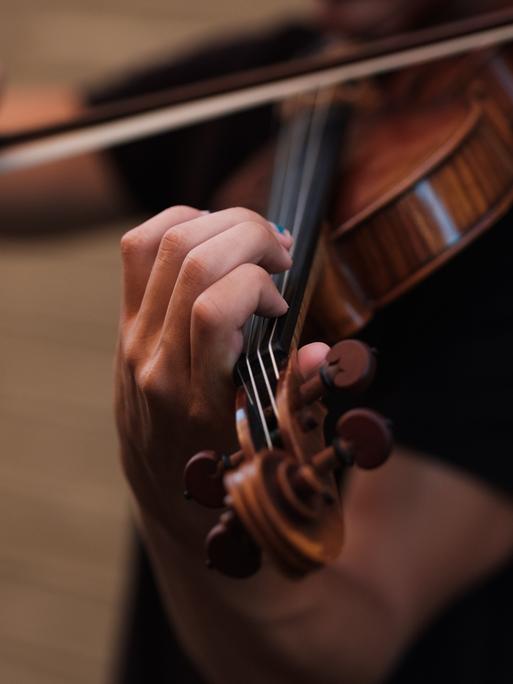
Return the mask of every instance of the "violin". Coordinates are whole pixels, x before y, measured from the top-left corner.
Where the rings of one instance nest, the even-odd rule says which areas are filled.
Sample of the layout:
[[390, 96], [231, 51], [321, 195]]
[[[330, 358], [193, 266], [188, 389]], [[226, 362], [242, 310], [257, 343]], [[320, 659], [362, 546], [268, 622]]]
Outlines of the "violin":
[[[262, 550], [287, 576], [300, 577], [336, 559], [343, 548], [344, 532], [339, 480], [348, 465], [370, 470], [384, 464], [392, 449], [392, 433], [386, 418], [361, 406], [345, 412], [338, 420], [333, 443], [323, 444], [324, 399], [336, 392], [352, 402], [371, 384], [376, 365], [373, 352], [365, 344], [349, 338], [360, 330], [380, 308], [395, 300], [441, 266], [499, 219], [513, 205], [513, 93], [504, 74], [513, 80], [508, 53], [489, 52], [467, 63], [449, 61], [444, 83], [436, 82], [436, 70], [427, 70], [414, 84], [426, 91], [408, 107], [403, 98], [386, 104], [386, 112], [377, 110], [352, 121], [347, 95], [334, 92], [333, 101], [301, 110], [286, 123], [277, 145], [275, 168], [270, 186], [264, 182], [270, 177], [266, 152], [237, 173], [235, 188], [225, 188], [218, 199], [221, 208], [238, 202], [262, 212], [264, 196], [271, 195], [266, 215], [291, 228], [295, 239], [294, 264], [288, 276], [275, 278], [277, 286], [290, 305], [289, 313], [277, 321], [253, 319], [247, 332], [245, 350], [236, 367], [239, 383], [236, 417], [240, 451], [221, 456], [209, 450], [198, 453], [186, 466], [184, 476], [186, 495], [206, 506], [226, 509], [206, 539], [207, 565], [233, 577], [248, 577], [260, 568]], [[343, 339], [333, 346], [317, 376], [306, 380], [298, 374], [296, 347], [311, 297], [309, 318], [315, 318], [326, 339]]]
[[[299, 97], [299, 102], [290, 107], [276, 146], [274, 173], [258, 161], [259, 177], [272, 180], [265, 192], [270, 198], [266, 215], [276, 223], [290, 228], [294, 238], [292, 269], [275, 277], [276, 285], [289, 304], [289, 313], [277, 320], [253, 316], [244, 330], [244, 351], [233, 373], [238, 386], [235, 416], [240, 449], [235, 454], [216, 454], [207, 448], [189, 461], [184, 474], [186, 494], [205, 506], [224, 508], [219, 522], [205, 539], [208, 564], [231, 577], [249, 577], [259, 569], [263, 552], [287, 575], [298, 578], [336, 559], [343, 547], [344, 533], [340, 491], [341, 473], [350, 464], [368, 470], [384, 464], [392, 448], [392, 434], [385, 417], [359, 406], [341, 415], [332, 444], [324, 445], [323, 426], [326, 396], [337, 392], [353, 403], [372, 381], [376, 366], [373, 350], [350, 337], [368, 322], [375, 311], [397, 298], [451, 258], [496, 221], [513, 203], [513, 136], [511, 128], [513, 84], [508, 53], [494, 48], [513, 38], [513, 12], [507, 11], [373, 44], [342, 55], [330, 53], [247, 74], [184, 89], [99, 110], [65, 126], [21, 133], [0, 141], [0, 173], [74, 153], [89, 151], [264, 103]], [[297, 348], [308, 310], [334, 345], [314, 378], [302, 378], [298, 371]], [[359, 79], [380, 76], [406, 67], [420, 69], [411, 83], [396, 93], [377, 94], [376, 103], [357, 106], [367, 98]], [[262, 198], [254, 198], [254, 167], [250, 164], [239, 176], [236, 203], [220, 196], [220, 204], [244, 204], [262, 211]], [[467, 66], [455, 56], [480, 48]], [[413, 86], [417, 91], [413, 99], [405, 96]], [[435, 67], [419, 66], [438, 60]]]

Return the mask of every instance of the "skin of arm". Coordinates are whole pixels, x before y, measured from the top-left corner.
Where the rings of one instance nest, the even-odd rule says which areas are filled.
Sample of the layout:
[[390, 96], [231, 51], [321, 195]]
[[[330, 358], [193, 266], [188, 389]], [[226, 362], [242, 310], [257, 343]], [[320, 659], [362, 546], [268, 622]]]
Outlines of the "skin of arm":
[[[111, 164], [107, 154], [88, 154], [0, 176], [0, 232], [20, 236], [27, 234], [67, 230], [72, 225], [74, 229], [115, 218], [130, 211], [132, 207], [128, 196]], [[80, 113], [83, 107], [77, 94], [67, 88], [33, 87], [6, 89], [0, 100], [0, 137], [14, 131], [66, 120]], [[62, 183], [66, 183], [66, 192], [62, 192]]]
[[[167, 610], [184, 646], [211, 684], [306, 682], [364, 684], [382, 681], [415, 635], [442, 608], [509, 558], [513, 547], [513, 508], [510, 502], [482, 484], [422, 456], [399, 451], [379, 472], [352, 474], [344, 497], [347, 531], [345, 547], [339, 562], [299, 582], [288, 580], [268, 566], [247, 582], [228, 579], [204, 567], [203, 538], [217, 517], [182, 499], [182, 471], [189, 457], [202, 448], [227, 449], [234, 446], [232, 369], [242, 347], [241, 325], [253, 311], [272, 316], [283, 314], [286, 307], [267, 274], [289, 268], [290, 237], [278, 235], [262, 217], [241, 207], [207, 215], [189, 207], [173, 207], [128, 233], [123, 239], [124, 289], [116, 372], [116, 412], [123, 466], [136, 500], [140, 526], [154, 564]], [[306, 376], [319, 364], [327, 348], [316, 343], [301, 350], [300, 365]]]

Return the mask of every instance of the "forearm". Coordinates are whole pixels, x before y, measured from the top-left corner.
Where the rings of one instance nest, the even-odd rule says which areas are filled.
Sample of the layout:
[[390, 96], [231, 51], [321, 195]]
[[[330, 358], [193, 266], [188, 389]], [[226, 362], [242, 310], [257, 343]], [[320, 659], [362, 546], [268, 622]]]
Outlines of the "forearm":
[[128, 213], [131, 208], [130, 203], [114, 170], [110, 167], [108, 159], [100, 155], [83, 155], [75, 158], [5, 175], [0, 177], [0, 232], [18, 237], [28, 234], [59, 232], [63, 234], [101, 222], [112, 220]]
[[[127, 212], [130, 207], [130, 202], [115, 171], [110, 164], [108, 156], [100, 154], [88, 154], [0, 176], [0, 232], [17, 235], [32, 232], [72, 229], [102, 220], [108, 220]], [[0, 133], [7, 136], [13, 131], [67, 120], [79, 114], [83, 107], [79, 94], [63, 88], [31, 88], [22, 89], [9, 89], [0, 102]]]
[[267, 564], [255, 577], [248, 580], [233, 580], [205, 568], [203, 538], [217, 516], [185, 502], [183, 507], [177, 504], [174, 527], [180, 528], [180, 534], [169, 533], [149, 515], [141, 513], [141, 526], [159, 581], [164, 602], [182, 643], [210, 684], [235, 684], [240, 682], [281, 684], [286, 681], [358, 684], [380, 682], [390, 669], [404, 645], [405, 631], [404, 624], [378, 588], [362, 582], [340, 565], [324, 569], [300, 581], [287, 580]]
[[278, 684], [288, 681], [351, 684], [381, 682], [417, 633], [451, 601], [510, 557], [513, 535], [511, 503], [460, 474], [420, 456], [398, 451], [378, 473], [353, 474], [344, 493], [346, 536], [342, 557], [336, 564], [298, 582], [288, 581], [266, 566], [256, 578], [241, 581], [227, 579], [205, 568], [202, 540], [217, 516], [177, 497], [168, 533], [147, 514], [140, 519], [168, 610], [183, 643], [196, 662], [203, 667], [210, 684], [267, 681]]
[[[235, 398], [232, 370], [241, 352], [241, 328], [252, 313], [276, 318], [284, 314], [284, 303], [268, 274], [288, 270], [291, 239], [255, 213], [241, 207], [207, 214], [191, 207], [179, 206], [170, 208], [123, 236], [124, 285], [116, 375], [116, 413], [125, 473], [141, 509], [141, 527], [156, 568], [167, 608], [183, 643], [211, 684], [250, 682], [381, 682], [411, 639], [437, 612], [509, 557], [513, 546], [513, 517], [511, 501], [429, 458], [405, 452], [396, 454], [377, 472], [353, 472], [344, 491], [346, 533], [341, 561], [299, 582], [288, 581], [266, 567], [255, 578], [243, 581], [230, 580], [204, 567], [203, 538], [218, 516], [184, 501], [180, 491], [184, 466], [191, 455], [207, 447], [223, 452], [234, 442], [233, 413]], [[298, 355], [300, 370], [306, 378], [325, 358], [326, 348], [312, 344]]]

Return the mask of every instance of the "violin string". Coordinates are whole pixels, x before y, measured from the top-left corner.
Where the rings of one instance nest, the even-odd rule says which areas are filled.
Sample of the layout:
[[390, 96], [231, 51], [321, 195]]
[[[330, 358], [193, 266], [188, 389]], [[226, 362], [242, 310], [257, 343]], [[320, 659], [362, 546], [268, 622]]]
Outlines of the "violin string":
[[270, 434], [265, 418], [265, 416], [255, 380], [252, 368], [250, 359], [248, 355], [246, 355], [246, 364], [250, 378], [251, 384], [255, 393], [255, 399], [257, 406], [258, 413], [266, 442], [270, 451], [273, 447]]
[[[293, 125], [284, 129], [285, 134], [280, 136], [275, 161], [278, 177], [278, 183], [273, 183], [273, 191], [269, 205], [269, 217], [276, 219], [281, 226], [284, 222], [284, 207], [286, 200], [290, 198], [291, 170], [298, 167], [298, 147], [297, 140], [299, 133], [296, 126]], [[261, 317], [253, 316], [253, 322], [258, 318], [256, 326], [252, 325], [251, 333], [258, 329], [255, 347], [259, 366], [261, 370], [269, 400], [275, 417], [277, 417], [278, 413], [275, 397], [270, 382], [269, 376], [261, 353], [263, 333], [267, 330], [268, 320]], [[276, 282], [275, 275], [272, 279]], [[275, 359], [272, 364], [275, 365]]]
[[[279, 183], [275, 184], [279, 191], [273, 191], [271, 198], [269, 210], [269, 217], [280, 225], [286, 225], [292, 199], [290, 188], [293, 181], [293, 175], [290, 171], [300, 168], [299, 157], [302, 148], [297, 142], [304, 130], [309, 122], [294, 121], [291, 126], [284, 127], [279, 138], [277, 151], [275, 159], [275, 168], [278, 169]], [[254, 352], [258, 347], [261, 329], [264, 324], [262, 317], [254, 315], [251, 320], [248, 336], [248, 352]], [[274, 276], [272, 280], [276, 283]], [[285, 205], [287, 201], [289, 206]]]
[[[278, 216], [281, 224], [283, 219], [284, 205], [286, 201], [290, 207], [292, 202], [296, 202], [293, 206], [296, 214], [297, 200], [292, 191], [293, 187], [293, 179], [290, 169], [295, 173], [302, 156], [305, 154], [305, 161], [308, 160], [310, 149], [318, 137], [314, 131], [315, 121], [315, 110], [317, 106], [317, 97], [309, 113], [308, 117], [304, 117], [300, 120], [301, 126], [289, 140], [289, 152], [286, 156], [286, 165], [282, 173], [285, 178], [281, 185], [288, 189], [282, 193], [283, 200]], [[278, 411], [268, 372], [262, 357], [262, 339], [269, 326], [269, 319], [260, 318], [262, 322], [259, 327], [256, 349], [257, 357], [261, 370], [272, 410], [277, 419]], [[280, 378], [272, 344], [269, 351], [276, 379]], [[304, 167], [301, 163], [300, 188], [304, 187]], [[297, 138], [301, 138], [302, 145], [298, 144]], [[293, 231], [297, 223], [294, 218]]]
[[[298, 203], [296, 210], [292, 232], [293, 238], [298, 232], [303, 221], [310, 194], [314, 173], [321, 149], [322, 141], [322, 134], [325, 129], [326, 122], [330, 105], [335, 91], [332, 90], [327, 101], [323, 98], [322, 107], [321, 104], [320, 91], [317, 92], [314, 107], [312, 121], [312, 135], [307, 149], [307, 153], [303, 169], [302, 177], [298, 195]], [[281, 294], [284, 294], [290, 272], [290, 270], [286, 272], [282, 286]], [[295, 240], [292, 246], [291, 255], [293, 258], [297, 245], [297, 240]]]
[[[290, 188], [292, 177], [290, 170], [299, 167], [298, 155], [293, 153], [301, 147], [296, 143], [301, 133], [295, 121], [289, 126], [282, 128], [279, 137], [275, 162], [279, 182], [273, 185], [277, 190], [272, 192], [269, 210], [269, 217], [281, 225], [286, 224], [286, 199], [292, 195]], [[261, 317], [253, 315], [247, 329], [246, 346], [248, 354], [256, 348], [255, 340], [257, 335], [257, 325], [262, 321]]]
[[[316, 160], [320, 146], [320, 128], [323, 122], [317, 115], [319, 108], [319, 95], [318, 92], [308, 116], [300, 119], [298, 125], [292, 127], [292, 133], [281, 137], [277, 151], [276, 167], [283, 167], [280, 173], [279, 194], [274, 193], [270, 203], [270, 213], [277, 209], [276, 214], [281, 225], [288, 221], [289, 215], [293, 217], [291, 234], [294, 239], [302, 222], [298, 219], [299, 209], [304, 215], [306, 200], [299, 204], [297, 196], [291, 191], [295, 180], [294, 175], [298, 167], [301, 168], [299, 182], [300, 193], [304, 192], [307, 181], [311, 182], [314, 164], [311, 159]], [[264, 412], [249, 353], [257, 337], [256, 349], [258, 362], [260, 366], [266, 389], [274, 415], [277, 417], [277, 406], [267, 370], [263, 361], [261, 350], [264, 331], [268, 329], [269, 320], [253, 315], [246, 330], [244, 360], [247, 368], [260, 422], [268, 448], [272, 450], [272, 441]], [[274, 320], [269, 345], [269, 352], [276, 379], [280, 377], [272, 343], [278, 318]], [[249, 390], [244, 380], [239, 365], [238, 370], [246, 395], [254, 407]], [[282, 281], [281, 292], [283, 296], [286, 285], [288, 271]], [[305, 154], [304, 163], [299, 164], [300, 157]], [[297, 140], [302, 137], [305, 142], [301, 146]], [[296, 243], [294, 241], [291, 253], [293, 255]], [[279, 210], [276, 204], [280, 205]]]
[[290, 152], [288, 160], [288, 165], [285, 170], [285, 182], [282, 197], [279, 215], [279, 223], [291, 228], [291, 232], [293, 232], [294, 220], [296, 209], [296, 196], [293, 191], [295, 186], [297, 187], [296, 179], [297, 175], [302, 176], [303, 170], [303, 162], [302, 157], [309, 143], [311, 132], [313, 113], [313, 107], [311, 107], [306, 116], [303, 116], [299, 119], [293, 122], [291, 129]]
[[[268, 447], [271, 448], [271, 441], [257, 387], [250, 359], [250, 353], [254, 344], [255, 334], [255, 327], [259, 317], [253, 314], [244, 327], [243, 333], [244, 337], [244, 348], [240, 361], [246, 365], [250, 381], [250, 387], [246, 384], [241, 368], [241, 362], [237, 366], [237, 371], [246, 395], [252, 407], [257, 409], [257, 413]], [[279, 171], [279, 182], [274, 187], [270, 202], [269, 215], [280, 223], [281, 210], [280, 206], [283, 202], [283, 198], [286, 192], [284, 188], [288, 178], [291, 164], [290, 155], [293, 148], [290, 128], [281, 128], [276, 153], [275, 166]], [[270, 390], [269, 379], [264, 371], [264, 377], [269, 395], [272, 399], [273, 410], [276, 415], [276, 407], [273, 393]], [[259, 358], [260, 363], [263, 371], [263, 361]]]
[[[282, 127], [278, 141], [275, 164], [280, 182], [275, 185], [279, 188], [279, 192], [274, 190], [271, 199], [269, 211], [269, 216], [274, 220], [281, 224], [281, 219], [283, 199], [287, 192], [286, 187], [290, 175], [289, 171], [292, 165], [291, 158], [291, 153], [294, 148], [293, 142], [291, 138], [291, 129], [288, 127]], [[255, 347], [256, 328], [261, 317], [253, 314], [247, 329], [246, 342], [246, 352], [249, 354]]]
[[[297, 139], [299, 133], [292, 137], [290, 144], [295, 143], [292, 148], [297, 161], [291, 167], [290, 160], [292, 156], [289, 152], [284, 172], [286, 181], [282, 184], [289, 189], [281, 195], [288, 204], [289, 215], [292, 201], [293, 205], [294, 217], [292, 227], [292, 237], [296, 236], [299, 230], [306, 207], [306, 197], [302, 203], [298, 201], [298, 195], [292, 192], [294, 181], [290, 169], [295, 173], [300, 159], [296, 150], [300, 150], [305, 160], [301, 159], [299, 185], [299, 198], [302, 198], [312, 181], [316, 162], [320, 151], [322, 135], [326, 118], [317, 116], [320, 109], [319, 93], [317, 93], [314, 103], [308, 117], [301, 120], [307, 122], [307, 126], [302, 126], [303, 144], [299, 145]], [[269, 320], [259, 317], [258, 326], [258, 336], [256, 350], [258, 360], [271, 406], [277, 420], [278, 411], [274, 394], [272, 390], [269, 375], [262, 358], [262, 338], [264, 333], [268, 328]], [[246, 354], [246, 363], [255, 392], [260, 418], [268, 448], [272, 450], [272, 442], [253, 374], [250, 359]], [[279, 372], [272, 343], [278, 319], [275, 318], [268, 349], [276, 379], [279, 380]], [[282, 224], [285, 201], [282, 200], [282, 207], [278, 215]], [[291, 251], [294, 252], [296, 241]], [[285, 285], [281, 288], [283, 294]]]
[[275, 417], [278, 417], [278, 412], [275, 398], [271, 386], [270, 381], [267, 370], [265, 366], [261, 352], [262, 332], [263, 328], [261, 328], [258, 341], [257, 350], [257, 357], [264, 379], [264, 381], [272, 409]]
[[285, 192], [285, 185], [288, 179], [288, 171], [290, 167], [290, 160], [292, 149], [292, 125], [281, 129], [278, 139], [276, 153], [274, 163], [274, 168], [278, 170], [279, 182], [272, 185], [268, 211], [268, 218], [275, 220], [282, 226], [282, 215], [283, 199]]
[[[237, 372], [238, 374], [246, 395], [249, 401], [251, 406], [254, 406], [254, 402], [251, 395], [250, 390], [247, 385], [242, 374], [239, 363], [237, 366]], [[246, 357], [247, 359], [247, 355], [243, 355]]]
[[[312, 114], [311, 134], [307, 148], [307, 153], [303, 170], [298, 201], [292, 232], [294, 238], [303, 220], [307, 205], [308, 195], [307, 191], [311, 186], [314, 172], [321, 148], [322, 137], [329, 111], [334, 95], [334, 90], [332, 89], [326, 102], [321, 107], [320, 96], [320, 90], [317, 91]], [[268, 350], [276, 377], [280, 376], [274, 353], [273, 343], [277, 327], [278, 319], [275, 318], [268, 343]], [[280, 295], [284, 296], [289, 277], [290, 269], [283, 278]], [[293, 258], [297, 243], [296, 239], [292, 245], [291, 255]]]
[[[247, 344], [245, 343], [246, 348], [242, 355], [243, 362], [247, 366], [250, 383], [254, 397], [254, 401], [253, 401], [247, 385], [244, 380], [239, 361], [237, 368], [244, 390], [252, 407], [257, 409], [257, 413], [264, 436], [266, 442], [269, 449], [272, 449], [272, 442], [265, 418], [263, 408], [260, 399], [256, 382], [254, 376], [247, 348]], [[249, 322], [249, 332], [250, 334], [254, 323], [255, 316], [253, 315], [246, 325], [245, 328], [248, 328], [248, 324]]]
[[[301, 128], [296, 128], [295, 135], [295, 149], [301, 148], [298, 143], [298, 139], [302, 134], [304, 142], [302, 148], [302, 152], [305, 157], [301, 166], [301, 175], [299, 187], [303, 187], [304, 183], [305, 164], [313, 145], [315, 124], [315, 115], [318, 104], [317, 95], [308, 113], [308, 117], [303, 117], [300, 122], [302, 124]], [[294, 239], [291, 254], [292, 257], [297, 243], [295, 238], [298, 231], [297, 210], [298, 212], [298, 195], [290, 190], [287, 192], [288, 204], [287, 211], [283, 205], [280, 219], [284, 224], [290, 217], [291, 221], [291, 233]], [[276, 379], [279, 379], [279, 370], [273, 347], [273, 342], [278, 319], [274, 319], [268, 344], [268, 351], [271, 361], [274, 373]], [[281, 280], [280, 292], [283, 296], [285, 287], [287, 275], [286, 273]], [[288, 173], [289, 187], [293, 181], [293, 175]], [[293, 212], [291, 212], [290, 206], [293, 201]], [[297, 166], [297, 153], [296, 155], [296, 168]]]

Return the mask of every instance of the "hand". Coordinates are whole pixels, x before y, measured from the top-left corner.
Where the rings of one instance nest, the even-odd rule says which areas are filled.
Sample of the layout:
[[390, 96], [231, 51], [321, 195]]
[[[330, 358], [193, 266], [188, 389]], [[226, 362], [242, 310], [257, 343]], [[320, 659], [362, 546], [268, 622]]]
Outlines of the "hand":
[[0, 130], [4, 135], [27, 129], [40, 127], [70, 120], [83, 111], [83, 106], [79, 93], [58, 85], [34, 85], [28, 86], [14, 85], [7, 87], [7, 80], [2, 66], [0, 63]]
[[[176, 501], [181, 498], [182, 474], [185, 463], [197, 451], [209, 447], [223, 452], [235, 448], [233, 367], [242, 350], [242, 327], [251, 314], [278, 317], [288, 310], [269, 275], [289, 269], [291, 237], [281, 234], [266, 220], [254, 212], [239, 207], [207, 215], [191, 207], [172, 207], [123, 236], [124, 291], [116, 372], [116, 412], [124, 468], [135, 495], [142, 507], [168, 525], [176, 515]], [[304, 371], [317, 365], [326, 353], [325, 345], [313, 345], [302, 351], [301, 360]]]

